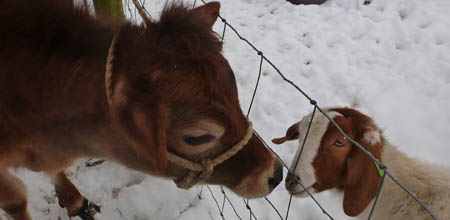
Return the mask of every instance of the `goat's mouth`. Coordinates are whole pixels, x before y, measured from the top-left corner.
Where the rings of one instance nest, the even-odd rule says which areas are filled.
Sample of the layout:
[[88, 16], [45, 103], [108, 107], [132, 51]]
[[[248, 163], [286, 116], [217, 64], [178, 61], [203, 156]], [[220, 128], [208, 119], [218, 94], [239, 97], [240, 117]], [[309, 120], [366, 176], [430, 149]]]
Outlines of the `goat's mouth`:
[[304, 188], [300, 186], [302, 190], [298, 190], [298, 191], [291, 192], [291, 196], [292, 195], [296, 197], [305, 197], [309, 195], [309, 194], [313, 194], [315, 192], [314, 185], [316, 184], [313, 184], [309, 186]]

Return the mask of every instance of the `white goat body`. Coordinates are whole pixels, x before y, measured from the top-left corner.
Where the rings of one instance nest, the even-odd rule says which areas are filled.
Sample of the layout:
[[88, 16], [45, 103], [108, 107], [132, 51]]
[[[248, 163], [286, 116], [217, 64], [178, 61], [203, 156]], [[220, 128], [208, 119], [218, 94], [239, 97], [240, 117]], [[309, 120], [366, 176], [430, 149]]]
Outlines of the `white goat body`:
[[[388, 141], [384, 141], [381, 160], [391, 174], [399, 180], [399, 182], [416, 195], [431, 211], [439, 220], [450, 220], [450, 169], [442, 166], [428, 163], [408, 156], [404, 153], [400, 151]], [[387, 176], [373, 215], [372, 219], [377, 220], [427, 220], [432, 218], [419, 203], [391, 179]], [[373, 204], [372, 202], [357, 219], [365, 220], [367, 219]]]

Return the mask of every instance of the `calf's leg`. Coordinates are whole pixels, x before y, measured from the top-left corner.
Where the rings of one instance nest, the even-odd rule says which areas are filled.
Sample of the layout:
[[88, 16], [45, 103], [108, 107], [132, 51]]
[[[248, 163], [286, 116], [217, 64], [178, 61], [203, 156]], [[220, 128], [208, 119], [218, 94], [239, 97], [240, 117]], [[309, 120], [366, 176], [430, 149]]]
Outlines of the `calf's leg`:
[[16, 177], [10, 174], [6, 169], [0, 168], [0, 208], [4, 210], [5, 212], [15, 220], [31, 220], [31, 217], [27, 209], [26, 188], [22, 181]]
[[93, 220], [95, 213], [100, 211], [100, 208], [94, 204], [90, 203], [85, 197], [83, 197], [73, 184], [70, 181], [66, 176], [64, 172], [59, 172], [53, 177], [53, 181], [60, 206], [67, 209], [69, 216], [80, 216], [84, 220]]

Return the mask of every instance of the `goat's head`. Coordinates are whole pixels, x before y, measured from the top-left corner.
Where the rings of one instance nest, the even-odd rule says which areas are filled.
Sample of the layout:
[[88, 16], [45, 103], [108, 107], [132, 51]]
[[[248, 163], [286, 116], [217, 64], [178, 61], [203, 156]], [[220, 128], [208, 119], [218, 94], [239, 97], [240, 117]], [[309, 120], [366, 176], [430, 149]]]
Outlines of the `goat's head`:
[[[294, 175], [288, 175], [286, 179], [286, 189], [296, 197], [304, 197], [308, 195], [299, 182], [311, 193], [316, 193], [331, 189], [336, 189], [344, 192], [343, 208], [345, 213], [350, 216], [357, 216], [365, 209], [375, 196], [381, 180], [374, 162], [361, 150], [344, 137], [341, 133], [323, 114], [316, 113], [312, 121], [308, 137], [305, 142], [305, 135], [308, 129], [312, 114], [307, 115], [300, 121], [291, 126], [287, 131], [285, 137], [274, 139], [273, 142], [279, 144], [289, 140], [299, 139], [299, 147], [289, 170]], [[369, 117], [351, 108], [327, 108], [326, 112], [342, 129], [349, 137], [359, 143], [375, 157], [380, 159], [383, 143], [381, 132]], [[303, 151], [301, 148], [304, 141]]]
[[[176, 179], [185, 176], [189, 170], [167, 162], [167, 151], [194, 162], [198, 162], [206, 158], [213, 158], [229, 149], [246, 135], [249, 125], [240, 107], [236, 83], [233, 71], [221, 53], [222, 43], [212, 31], [212, 27], [218, 17], [220, 4], [215, 2], [190, 10], [181, 5], [173, 5], [166, 7], [159, 22], [147, 23], [146, 28], [131, 26], [125, 26], [119, 34], [115, 51], [114, 72], [112, 80], [111, 105], [113, 120], [133, 144], [135, 150], [142, 160], [151, 161], [159, 175]], [[231, 158], [216, 166], [213, 173], [206, 181], [207, 183], [225, 185], [239, 195], [250, 198], [267, 195], [282, 179], [282, 172], [280, 162], [263, 144], [254, 134], [247, 145]]]

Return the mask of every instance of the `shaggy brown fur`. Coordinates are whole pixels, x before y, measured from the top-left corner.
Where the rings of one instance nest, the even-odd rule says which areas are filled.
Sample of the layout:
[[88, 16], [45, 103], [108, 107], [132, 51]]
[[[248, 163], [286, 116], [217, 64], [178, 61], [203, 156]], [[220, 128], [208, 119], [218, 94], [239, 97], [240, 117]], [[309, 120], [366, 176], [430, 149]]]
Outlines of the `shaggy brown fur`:
[[[194, 161], [207, 157], [219, 155], [241, 139], [245, 135], [248, 123], [240, 108], [234, 74], [221, 52], [222, 45], [211, 28], [217, 18], [220, 5], [215, 2], [189, 11], [184, 5], [174, 4], [165, 8], [159, 21], [140, 26], [128, 23], [118, 23], [96, 20], [83, 10], [74, 8], [68, 4], [59, 4], [49, 0], [18, 1], [14, 0], [0, 0], [0, 207], [15, 219], [31, 219], [27, 210], [25, 188], [19, 179], [9, 174], [8, 167], [24, 167], [36, 171], [44, 171], [52, 176], [61, 205], [66, 207], [71, 215], [80, 215], [86, 201], [64, 175], [63, 170], [75, 160], [82, 157], [93, 157], [109, 159], [145, 173], [176, 179], [185, 175], [189, 171], [166, 161], [166, 151], [171, 151]], [[273, 188], [271, 178], [280, 178], [281, 167], [279, 162], [254, 135], [247, 145], [238, 154], [216, 167], [214, 173], [206, 182], [226, 186], [244, 197], [257, 197], [267, 195]], [[199, 130], [208, 134], [214, 127], [202, 127], [200, 121], [208, 121], [225, 132], [214, 139], [209, 147], [189, 146], [182, 140], [186, 131]], [[112, 104], [108, 105], [105, 89], [105, 62], [108, 49], [112, 39], [117, 34], [117, 40], [112, 78]], [[254, 188], [241, 187], [251, 182]], [[93, 217], [84, 215], [85, 220]]]

